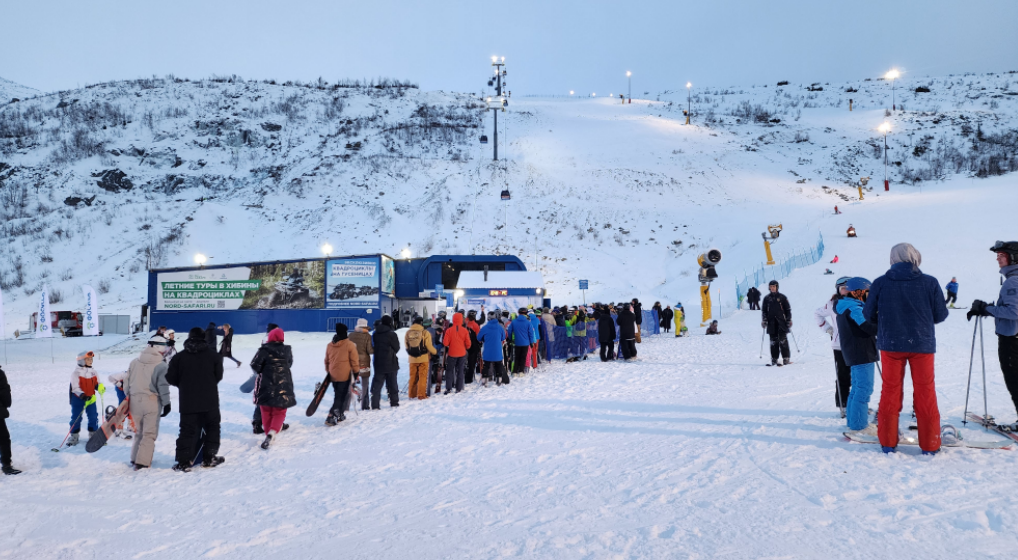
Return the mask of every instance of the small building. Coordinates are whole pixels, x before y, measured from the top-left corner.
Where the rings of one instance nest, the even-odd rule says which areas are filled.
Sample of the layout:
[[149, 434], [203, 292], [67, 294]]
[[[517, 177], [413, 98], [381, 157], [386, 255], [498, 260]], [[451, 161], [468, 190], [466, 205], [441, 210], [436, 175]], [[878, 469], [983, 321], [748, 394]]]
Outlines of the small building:
[[458, 307], [468, 310], [478, 310], [483, 306], [485, 310], [504, 310], [512, 312], [531, 306], [542, 307], [546, 291], [541, 272], [515, 271], [497, 271], [489, 272], [465, 271], [460, 273], [456, 291], [458, 298]]

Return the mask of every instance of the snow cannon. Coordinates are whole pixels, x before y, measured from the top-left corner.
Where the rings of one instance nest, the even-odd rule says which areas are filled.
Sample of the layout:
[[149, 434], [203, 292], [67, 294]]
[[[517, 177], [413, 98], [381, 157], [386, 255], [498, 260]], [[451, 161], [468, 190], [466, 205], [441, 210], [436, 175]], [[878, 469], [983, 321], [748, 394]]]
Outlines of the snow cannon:
[[700, 267], [698, 278], [701, 284], [700, 291], [701, 298], [702, 320], [701, 326], [705, 326], [712, 318], [712, 306], [710, 296], [710, 283], [719, 276], [714, 267], [721, 262], [722, 257], [721, 250], [714, 248], [710, 248], [706, 252], [699, 255], [697, 261]]
[[768, 225], [767, 228], [768, 231], [762, 234], [765, 247], [765, 251], [767, 259], [766, 264], [769, 265], [775, 265], [776, 263], [773, 258], [770, 245], [778, 239], [783, 228], [781, 224], [775, 225]]

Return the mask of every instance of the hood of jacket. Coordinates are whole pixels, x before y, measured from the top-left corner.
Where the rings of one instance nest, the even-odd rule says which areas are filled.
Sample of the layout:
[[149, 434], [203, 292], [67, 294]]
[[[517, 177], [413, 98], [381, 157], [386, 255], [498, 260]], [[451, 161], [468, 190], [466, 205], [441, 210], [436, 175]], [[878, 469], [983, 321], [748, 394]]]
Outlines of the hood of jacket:
[[147, 346], [142, 351], [138, 358], [141, 363], [148, 365], [161, 363], [164, 359], [164, 354], [154, 346]]
[[455, 326], [463, 326], [463, 315], [460, 313], [455, 313], [452, 318], [452, 324]]
[[263, 344], [262, 348], [270, 355], [275, 358], [281, 358], [285, 355], [286, 349], [286, 345], [282, 342], [273, 341]]
[[204, 352], [208, 350], [208, 343], [204, 339], [188, 338], [184, 343], [184, 350], [189, 353], [194, 354]]
[[376, 329], [375, 328], [375, 333], [378, 334], [392, 332], [394, 332], [392, 327], [380, 323]]
[[885, 275], [888, 280], [895, 281], [909, 281], [914, 280], [922, 276], [922, 272], [917, 265], [914, 265], [910, 262], [898, 262], [900, 263], [893, 264]]

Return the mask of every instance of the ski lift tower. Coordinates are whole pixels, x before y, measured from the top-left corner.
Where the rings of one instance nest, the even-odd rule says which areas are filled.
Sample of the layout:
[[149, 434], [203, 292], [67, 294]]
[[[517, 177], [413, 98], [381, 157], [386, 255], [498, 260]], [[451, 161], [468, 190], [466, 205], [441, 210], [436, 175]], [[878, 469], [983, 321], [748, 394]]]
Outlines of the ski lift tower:
[[492, 56], [492, 65], [494, 69], [494, 76], [488, 82], [488, 87], [495, 87], [495, 95], [486, 97], [488, 109], [493, 111], [494, 119], [493, 150], [493, 160], [498, 162], [498, 129], [497, 116], [499, 111], [505, 112], [508, 102], [509, 95], [505, 91], [506, 84], [505, 83], [506, 72], [505, 67], [505, 57]]

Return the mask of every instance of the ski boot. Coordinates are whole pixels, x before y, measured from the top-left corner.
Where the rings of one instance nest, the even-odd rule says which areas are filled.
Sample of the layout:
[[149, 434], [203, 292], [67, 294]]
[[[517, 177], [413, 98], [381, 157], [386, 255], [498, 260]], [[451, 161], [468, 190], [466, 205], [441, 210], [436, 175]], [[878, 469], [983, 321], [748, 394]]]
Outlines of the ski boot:
[[212, 457], [208, 457], [203, 460], [202, 465], [203, 468], [213, 468], [225, 462], [225, 458], [221, 456], [214, 456]]
[[325, 421], [325, 425], [328, 426], [335, 426], [337, 425], [337, 421], [336, 417], [331, 414], [329, 414], [326, 419]]
[[783, 360], [783, 364], [781, 365], [789, 365], [792, 363], [790, 359], [788, 358], [784, 358]]
[[252, 422], [253, 429], [253, 433], [257, 435], [263, 434], [264, 432], [262, 425]]
[[266, 434], [266, 436], [264, 440], [260, 446], [262, 449], [267, 450], [270, 446], [273, 438], [272, 434]]
[[285, 423], [283, 423], [281, 427], [281, 431], [285, 431], [289, 429], [289, 424]]
[[190, 463], [185, 463], [177, 462], [172, 468], [173, 471], [178, 472], [191, 472], [191, 467]]
[[79, 442], [79, 438], [80, 436], [78, 432], [73, 432], [70, 436], [66, 444], [67, 447], [71, 447], [77, 445]]
[[15, 475], [20, 474], [23, 472], [14, 468], [8, 463], [2, 465], [2, 471], [4, 475]]
[[1010, 424], [1000, 424], [996, 426], [1002, 431], [1009, 433], [1013, 433], [1018, 432], [1018, 421], [1014, 422], [1016, 423]]

